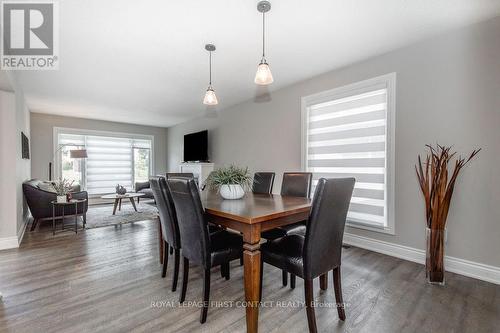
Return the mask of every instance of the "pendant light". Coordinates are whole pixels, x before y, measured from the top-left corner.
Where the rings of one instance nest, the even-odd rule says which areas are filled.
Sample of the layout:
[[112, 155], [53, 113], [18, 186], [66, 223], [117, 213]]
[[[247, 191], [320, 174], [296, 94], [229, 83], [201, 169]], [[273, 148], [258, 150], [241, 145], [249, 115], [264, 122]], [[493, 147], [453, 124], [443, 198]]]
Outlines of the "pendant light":
[[209, 85], [204, 98], [203, 103], [203, 104], [208, 105], [217, 105], [218, 101], [214, 90], [212, 86], [211, 74], [212, 58], [212, 52], [216, 50], [216, 49], [215, 45], [211, 44], [206, 44], [205, 47], [206, 50], [209, 51]]
[[258, 66], [254, 82], [259, 85], [268, 85], [273, 83], [273, 77], [268, 64], [265, 57], [265, 13], [271, 9], [271, 5], [269, 1], [260, 1], [257, 6], [257, 10], [262, 13], [263, 21], [263, 27], [262, 44], [263, 48], [262, 53], [262, 58]]

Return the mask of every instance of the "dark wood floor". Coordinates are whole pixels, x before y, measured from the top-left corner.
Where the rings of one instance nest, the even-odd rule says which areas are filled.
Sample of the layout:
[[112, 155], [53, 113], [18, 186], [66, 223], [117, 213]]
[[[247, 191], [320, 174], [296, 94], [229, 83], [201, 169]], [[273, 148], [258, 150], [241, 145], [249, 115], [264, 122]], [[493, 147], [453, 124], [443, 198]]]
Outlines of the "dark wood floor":
[[[213, 307], [209, 310], [207, 324], [199, 325], [199, 309], [191, 306], [177, 307], [178, 292], [170, 292], [172, 269], [170, 265], [165, 279], [161, 279], [158, 258], [156, 221], [145, 221], [126, 225], [87, 230], [78, 234], [59, 234], [53, 237], [47, 223], [35, 232], [27, 233], [20, 249], [0, 251], [0, 290], [5, 297], [0, 306], [0, 332], [245, 332], [244, 308], [239, 307]], [[449, 273], [446, 287], [431, 286], [425, 283], [424, 266], [352, 247], [344, 250], [342, 279], [347, 318], [344, 323], [338, 322], [335, 308], [318, 308], [316, 312], [319, 330], [326, 332], [500, 332], [500, 286]], [[299, 305], [303, 300], [303, 285], [299, 278], [295, 291], [281, 286], [281, 273], [276, 269], [265, 266], [263, 301], [275, 306], [260, 309], [260, 332], [307, 332], [305, 309], [284, 304]], [[218, 269], [213, 270], [211, 300], [237, 302], [243, 300], [242, 268], [235, 261], [231, 268], [231, 281], [222, 280]], [[193, 266], [191, 270], [186, 301], [199, 301], [201, 297], [201, 271]], [[326, 306], [335, 304], [331, 275], [328, 290], [323, 292], [316, 283], [315, 299]], [[168, 307], [170, 301], [175, 307]]]

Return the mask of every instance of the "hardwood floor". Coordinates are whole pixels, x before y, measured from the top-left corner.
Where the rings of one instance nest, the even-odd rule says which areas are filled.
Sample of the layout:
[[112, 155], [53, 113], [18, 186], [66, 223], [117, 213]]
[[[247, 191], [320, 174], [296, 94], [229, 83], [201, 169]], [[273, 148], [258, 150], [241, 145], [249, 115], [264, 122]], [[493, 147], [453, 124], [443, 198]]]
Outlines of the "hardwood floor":
[[[0, 332], [245, 332], [245, 310], [240, 307], [210, 307], [206, 324], [199, 324], [199, 308], [192, 306], [177, 306], [179, 292], [171, 292], [173, 260], [170, 260], [166, 279], [161, 278], [161, 267], [158, 261], [157, 226], [155, 221], [143, 221], [116, 227], [108, 227], [52, 236], [49, 223], [45, 223], [35, 232], [27, 232], [20, 249], [0, 251], [0, 290], [4, 297], [0, 307]], [[347, 320], [343, 323], [339, 322], [335, 308], [317, 308], [316, 313], [319, 332], [498, 332], [500, 325], [500, 286], [453, 274], [447, 272], [445, 288], [426, 284], [424, 266], [352, 247], [343, 250], [342, 281]], [[281, 285], [281, 271], [266, 265], [264, 269], [263, 301], [270, 307], [261, 307], [259, 321], [260, 332], [307, 332], [306, 310], [300, 305], [304, 298], [303, 281], [298, 278], [295, 290]], [[231, 267], [231, 279], [226, 281], [215, 268], [211, 286], [211, 301], [243, 302], [242, 268], [236, 260]], [[201, 302], [202, 271], [193, 265], [190, 270], [186, 302]], [[327, 306], [334, 306], [335, 302], [331, 274], [327, 291], [320, 291], [318, 278], [314, 285], [315, 300]], [[169, 307], [168, 301], [176, 307]]]

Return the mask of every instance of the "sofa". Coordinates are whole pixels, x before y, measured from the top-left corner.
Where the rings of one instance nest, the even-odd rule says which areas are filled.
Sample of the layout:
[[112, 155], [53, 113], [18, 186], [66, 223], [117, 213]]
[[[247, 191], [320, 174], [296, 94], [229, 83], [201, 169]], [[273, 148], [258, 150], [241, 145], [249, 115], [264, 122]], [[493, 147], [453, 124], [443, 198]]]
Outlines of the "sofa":
[[[136, 182], [135, 185], [135, 192], [138, 193], [142, 193], [145, 195], [141, 197], [145, 198], [154, 199], [154, 196], [152, 191], [150, 187], [150, 182], [148, 181], [144, 182]], [[137, 201], [139, 204], [140, 198], [140, 197], [137, 197]]]
[[[51, 201], [55, 201], [57, 196], [56, 193], [47, 190], [46, 187], [47, 183], [33, 178], [32, 180], [26, 181], [22, 184], [24, 194], [33, 219], [32, 225], [30, 230], [33, 231], [38, 223], [45, 220], [52, 220], [52, 206]], [[78, 204], [78, 213], [83, 215], [84, 223], [85, 221], [85, 214], [88, 210], [88, 194], [86, 191], [81, 191], [79, 185], [73, 187], [71, 192], [74, 199], [87, 199], [87, 201], [83, 204]], [[75, 215], [75, 207], [71, 205], [64, 208], [65, 215]], [[56, 219], [62, 219], [62, 207], [56, 205], [55, 214]]]

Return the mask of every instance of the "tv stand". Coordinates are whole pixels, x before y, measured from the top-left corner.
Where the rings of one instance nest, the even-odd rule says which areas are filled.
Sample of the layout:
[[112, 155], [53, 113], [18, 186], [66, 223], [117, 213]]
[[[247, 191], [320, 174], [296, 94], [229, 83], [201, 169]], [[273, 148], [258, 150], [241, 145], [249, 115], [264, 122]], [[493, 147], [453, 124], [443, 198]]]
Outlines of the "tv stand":
[[214, 163], [200, 162], [186, 162], [179, 165], [179, 172], [184, 173], [193, 173], [195, 180], [198, 184], [200, 188], [202, 187], [210, 173], [214, 170]]

